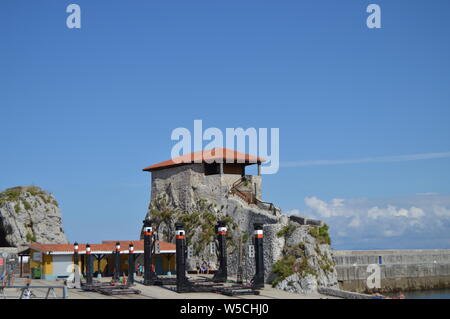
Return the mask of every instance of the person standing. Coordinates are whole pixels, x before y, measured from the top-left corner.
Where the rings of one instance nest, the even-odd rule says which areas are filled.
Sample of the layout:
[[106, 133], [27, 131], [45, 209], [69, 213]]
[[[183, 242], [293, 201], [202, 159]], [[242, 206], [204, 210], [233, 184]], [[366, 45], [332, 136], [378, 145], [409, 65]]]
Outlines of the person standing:
[[141, 267], [140, 263], [137, 263], [136, 268], [136, 272], [138, 276], [141, 276], [141, 272], [139, 271], [141, 270], [140, 267], [141, 269], [140, 265]]

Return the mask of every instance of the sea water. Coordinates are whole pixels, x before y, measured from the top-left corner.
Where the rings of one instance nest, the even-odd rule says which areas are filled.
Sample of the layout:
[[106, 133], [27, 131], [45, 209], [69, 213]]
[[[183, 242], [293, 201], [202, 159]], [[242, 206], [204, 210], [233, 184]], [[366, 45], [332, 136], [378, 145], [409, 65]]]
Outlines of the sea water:
[[[403, 294], [405, 295], [406, 299], [450, 299], [450, 289], [438, 289], [436, 290], [430, 290], [408, 291], [404, 291]], [[392, 297], [394, 296], [398, 296], [400, 294], [387, 294]]]

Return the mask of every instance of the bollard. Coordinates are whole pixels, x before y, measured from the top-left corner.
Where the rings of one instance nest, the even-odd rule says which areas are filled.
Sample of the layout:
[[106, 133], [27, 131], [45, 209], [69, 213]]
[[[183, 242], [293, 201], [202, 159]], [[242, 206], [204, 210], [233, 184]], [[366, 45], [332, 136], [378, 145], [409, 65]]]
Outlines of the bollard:
[[227, 267], [226, 244], [226, 239], [227, 231], [226, 222], [220, 220], [216, 226], [216, 230], [218, 239], [219, 247], [219, 268], [212, 279], [217, 282], [227, 282]]
[[115, 253], [115, 260], [114, 275], [114, 279], [115, 281], [119, 281], [120, 279], [120, 242], [116, 242]]
[[264, 262], [263, 239], [263, 223], [254, 223], [254, 232], [255, 254], [255, 265], [256, 271], [255, 275], [253, 279], [253, 288], [259, 289], [264, 287]]
[[134, 283], [135, 264], [134, 246], [131, 242], [129, 245], [128, 264], [128, 285], [133, 285]]
[[144, 228], [144, 232], [143, 230], [144, 238], [144, 285], [152, 285], [156, 278], [155, 274], [152, 270], [152, 255], [153, 243], [153, 239], [152, 220], [148, 219], [143, 220]]
[[88, 287], [92, 285], [93, 281], [93, 273], [92, 268], [93, 264], [92, 261], [91, 248], [89, 244], [87, 244], [86, 247], [86, 284]]
[[187, 280], [185, 272], [186, 270], [185, 234], [183, 223], [178, 222], [175, 223], [176, 245], [176, 280], [177, 292], [182, 292], [187, 290]]

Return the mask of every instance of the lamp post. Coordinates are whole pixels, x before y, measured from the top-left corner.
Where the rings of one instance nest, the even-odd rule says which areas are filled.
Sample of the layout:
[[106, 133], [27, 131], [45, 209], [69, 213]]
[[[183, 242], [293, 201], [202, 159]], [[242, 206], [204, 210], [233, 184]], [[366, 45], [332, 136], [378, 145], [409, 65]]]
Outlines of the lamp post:
[[74, 245], [74, 263], [75, 265], [74, 269], [74, 273], [75, 271], [76, 273], [75, 268], [78, 267], [79, 261], [79, 246], [77, 242], [75, 242]]
[[87, 244], [86, 247], [86, 284], [89, 288], [92, 284], [93, 280], [93, 273], [92, 268], [93, 264], [92, 261], [91, 248], [89, 244]]
[[185, 274], [186, 268], [185, 240], [185, 234], [184, 227], [183, 223], [178, 222], [175, 224], [176, 244], [176, 280], [177, 292], [183, 292], [187, 288], [186, 285], [187, 279]]
[[143, 222], [144, 247], [144, 285], [152, 285], [154, 280], [156, 276], [152, 269], [152, 257], [153, 241], [153, 237], [152, 220], [146, 218]]
[[135, 262], [134, 249], [134, 245], [131, 243], [130, 242], [128, 252], [129, 250], [128, 259], [128, 281], [127, 281], [129, 285], [133, 285], [134, 283]]
[[255, 253], [255, 259], [256, 271], [255, 275], [253, 279], [253, 287], [258, 289], [264, 287], [264, 263], [263, 240], [263, 223], [254, 223], [254, 231]]
[[226, 282], [227, 278], [227, 267], [226, 244], [226, 239], [227, 231], [226, 222], [220, 220], [216, 226], [217, 235], [219, 246], [219, 267], [218, 271], [214, 274], [213, 280], [217, 282]]
[[74, 248], [74, 279], [73, 281], [74, 287], [78, 289], [81, 288], [80, 278], [79, 257], [79, 246], [77, 242], [75, 242], [74, 245], [73, 250]]
[[114, 279], [115, 281], [119, 281], [120, 277], [120, 242], [116, 242], [115, 251], [115, 264], [114, 275]]

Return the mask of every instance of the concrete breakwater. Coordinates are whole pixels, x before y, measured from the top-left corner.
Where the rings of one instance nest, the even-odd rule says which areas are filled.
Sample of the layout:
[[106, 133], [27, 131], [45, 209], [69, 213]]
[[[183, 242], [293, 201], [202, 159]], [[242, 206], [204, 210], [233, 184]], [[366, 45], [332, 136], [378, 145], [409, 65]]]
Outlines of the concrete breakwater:
[[[334, 259], [336, 266], [338, 281], [341, 289], [349, 291], [369, 293], [374, 292], [394, 292], [408, 290], [420, 290], [450, 288], [450, 249], [448, 250], [386, 250], [334, 251]], [[379, 285], [374, 288], [377, 275], [379, 279]], [[367, 283], [369, 277], [369, 287]]]

